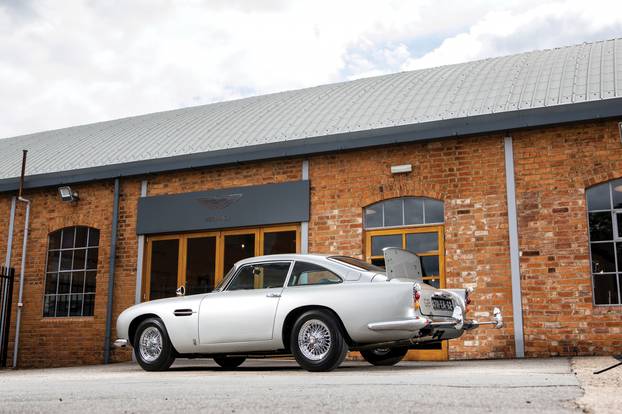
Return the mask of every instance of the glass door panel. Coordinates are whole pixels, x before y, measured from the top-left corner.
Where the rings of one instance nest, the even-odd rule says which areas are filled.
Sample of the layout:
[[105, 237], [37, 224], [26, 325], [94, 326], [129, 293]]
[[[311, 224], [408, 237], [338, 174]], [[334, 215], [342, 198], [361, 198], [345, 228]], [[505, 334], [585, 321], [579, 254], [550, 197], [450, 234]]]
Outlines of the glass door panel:
[[438, 245], [439, 237], [437, 232], [429, 232], [427, 233], [414, 233], [406, 234], [406, 249], [417, 254], [422, 253], [434, 251], [438, 251]]
[[277, 254], [296, 253], [297, 249], [297, 230], [292, 230], [290, 231], [266, 232], [263, 235], [263, 255]]
[[217, 236], [208, 236], [206, 237], [193, 237], [187, 239], [186, 256], [186, 264], [185, 283], [186, 295], [198, 294], [211, 292], [214, 289], [216, 281], [216, 254]]
[[225, 275], [237, 261], [247, 258], [255, 256], [255, 251], [256, 233], [251, 233], [249, 234], [230, 234], [224, 236], [223, 270]]
[[[366, 259], [373, 264], [384, 267], [384, 259], [382, 251], [383, 247], [400, 247], [415, 253], [420, 257], [424, 282], [437, 288], [445, 287], [444, 272], [444, 251], [443, 226], [427, 226], [425, 227], [410, 227], [390, 229], [374, 230], [368, 231], [366, 237]], [[436, 343], [413, 345], [406, 358], [417, 360], [447, 360], [447, 346], [446, 341], [440, 341]]]
[[383, 252], [382, 250], [386, 247], [394, 247], [403, 248], [403, 238], [402, 234], [393, 234], [389, 235], [377, 235], [371, 237], [371, 263], [377, 266], [385, 267]]
[[179, 239], [168, 239], [166, 240], [155, 240], [151, 241], [150, 271], [148, 276], [149, 280], [149, 295], [148, 300], [152, 300], [175, 296], [178, 285], [179, 243]]

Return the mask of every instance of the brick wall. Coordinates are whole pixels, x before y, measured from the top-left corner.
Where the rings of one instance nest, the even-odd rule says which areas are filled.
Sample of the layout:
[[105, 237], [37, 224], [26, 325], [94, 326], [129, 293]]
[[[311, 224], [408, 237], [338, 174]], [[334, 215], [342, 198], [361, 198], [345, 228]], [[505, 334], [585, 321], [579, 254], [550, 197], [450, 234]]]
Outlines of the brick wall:
[[[24, 196], [31, 200], [30, 227], [25, 272], [18, 366], [23, 367], [46, 367], [97, 363], [102, 361], [105, 310], [107, 297], [108, 268], [113, 192], [111, 182], [100, 182], [86, 185], [71, 186], [80, 194], [80, 203], [72, 204], [61, 202], [56, 189], [43, 189], [27, 191]], [[48, 233], [66, 226], [82, 225], [100, 229], [100, 240], [94, 316], [74, 318], [42, 318], [45, 269]], [[18, 293], [19, 271], [21, 260], [25, 206], [18, 202], [13, 243], [12, 266], [16, 268], [16, 276], [13, 301], [14, 307], [11, 326], [12, 332], [9, 352], [12, 356]], [[8, 206], [2, 210], [0, 251], [6, 252], [8, 220], [10, 209], [10, 197], [3, 195], [2, 204]]]
[[[65, 203], [60, 200], [56, 188], [25, 191], [25, 196], [32, 201], [30, 228], [25, 276], [24, 301], [18, 363], [20, 367], [47, 367], [102, 363], [109, 269], [109, 259], [114, 185], [111, 180], [93, 183], [72, 185], [72, 189], [79, 193], [80, 199], [78, 203]], [[194, 171], [121, 179], [119, 207], [119, 220], [113, 305], [113, 337], [116, 318], [121, 311], [135, 303], [137, 254], [136, 217], [137, 205], [142, 180], [147, 178], [149, 195], [166, 194], [297, 180], [301, 179], [301, 160], [279, 160], [274, 161]], [[100, 243], [94, 317], [42, 318], [47, 238], [49, 233], [60, 228], [81, 225], [100, 229]], [[0, 199], [0, 248], [3, 265], [6, 251], [11, 195], [1, 194]], [[19, 270], [20, 265], [24, 212], [24, 206], [18, 203], [13, 244], [12, 266]], [[129, 349], [122, 350], [112, 349], [112, 361], [128, 360], [131, 356]], [[15, 311], [14, 307], [9, 351], [12, 355], [15, 330]], [[13, 304], [17, 303], [18, 283], [16, 279]]]
[[[311, 252], [331, 252], [362, 257], [364, 252], [363, 207], [380, 200], [404, 196], [425, 196], [445, 201], [445, 242], [447, 286], [452, 287], [472, 286], [476, 289], [471, 312], [477, 317], [486, 317], [494, 305], [502, 308], [508, 325], [499, 331], [483, 328], [450, 342], [449, 358], [493, 358], [514, 356], [503, 145], [503, 135], [496, 134], [314, 156], [310, 158], [311, 212], [309, 248]], [[514, 132], [522, 282], [527, 356], [619, 353], [622, 341], [621, 307], [592, 307], [584, 187], [622, 176], [622, 148], [614, 121]], [[113, 184], [111, 180], [71, 186], [81, 194], [77, 204], [61, 203], [55, 188], [26, 191], [32, 203], [20, 354], [21, 367], [89, 364], [102, 362], [108, 277], [113, 194]], [[301, 159], [286, 159], [121, 179], [121, 188], [113, 320], [124, 309], [134, 303], [137, 265], [136, 207], [142, 179], [147, 179], [149, 196], [297, 180], [301, 179]], [[45, 258], [48, 233], [64, 226], [88, 225], [101, 230], [95, 316], [82, 318], [42, 318], [42, 307]], [[4, 259], [11, 196], [0, 194], [0, 252]], [[18, 206], [12, 265], [19, 269], [24, 207]], [[390, 165], [413, 164], [412, 174], [390, 175]], [[129, 360], [129, 350], [113, 350], [113, 360]], [[14, 303], [18, 302], [16, 281]]]
[[[310, 252], [339, 253], [363, 258], [364, 240], [362, 217], [364, 207], [380, 200], [405, 196], [421, 196], [439, 199], [445, 202], [445, 236], [447, 288], [457, 288], [467, 285], [475, 288], [472, 311], [476, 315], [487, 317], [493, 306], [501, 306], [509, 326], [500, 330], [482, 329], [465, 334], [461, 339], [449, 342], [449, 358], [485, 358], [510, 357], [514, 355], [512, 330], [511, 295], [503, 149], [503, 136], [465, 138], [403, 145], [310, 158], [311, 200], [311, 219], [309, 227]], [[390, 165], [413, 164], [413, 173], [396, 175], [390, 174]]]
[[585, 193], [586, 187], [622, 176], [622, 146], [616, 121], [607, 121], [519, 132], [513, 133], [514, 143], [518, 218], [521, 256], [521, 266], [526, 352], [527, 356], [618, 354], [622, 352], [622, 306], [593, 306], [588, 243], [588, 228]]

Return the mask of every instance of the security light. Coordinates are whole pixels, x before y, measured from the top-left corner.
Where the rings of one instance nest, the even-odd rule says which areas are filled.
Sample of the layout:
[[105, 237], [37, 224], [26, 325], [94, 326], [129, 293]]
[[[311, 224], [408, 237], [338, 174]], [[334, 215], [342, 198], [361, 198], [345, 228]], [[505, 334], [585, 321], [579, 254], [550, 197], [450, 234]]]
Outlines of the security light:
[[73, 202], [78, 200], [79, 199], [78, 194], [77, 192], [72, 191], [72, 189], [68, 186], [63, 186], [58, 188], [58, 191], [62, 201], [67, 202]]

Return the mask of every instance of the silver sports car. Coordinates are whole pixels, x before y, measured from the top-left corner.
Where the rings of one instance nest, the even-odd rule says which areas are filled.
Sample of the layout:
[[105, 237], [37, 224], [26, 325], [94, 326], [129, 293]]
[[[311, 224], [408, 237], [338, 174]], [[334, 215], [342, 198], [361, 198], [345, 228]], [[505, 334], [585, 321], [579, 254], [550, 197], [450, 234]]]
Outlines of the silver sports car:
[[437, 289], [423, 283], [420, 258], [411, 252], [387, 247], [384, 251], [386, 270], [351, 257], [307, 254], [274, 255], [249, 258], [236, 263], [216, 290], [209, 293], [187, 296], [180, 292], [178, 297], [142, 303], [129, 308], [118, 316], [116, 346], [133, 346], [136, 358], [143, 369], [151, 371], [168, 369], [176, 358], [210, 357], [224, 368], [236, 368], [248, 357], [272, 355], [293, 355], [301, 366], [310, 371], [330, 371], [340, 366], [348, 351], [359, 351], [368, 362], [375, 365], [393, 365], [400, 361], [412, 345], [455, 338], [482, 324], [503, 325], [500, 309], [493, 310], [494, 320], [486, 322], [465, 319], [469, 301], [469, 289]]

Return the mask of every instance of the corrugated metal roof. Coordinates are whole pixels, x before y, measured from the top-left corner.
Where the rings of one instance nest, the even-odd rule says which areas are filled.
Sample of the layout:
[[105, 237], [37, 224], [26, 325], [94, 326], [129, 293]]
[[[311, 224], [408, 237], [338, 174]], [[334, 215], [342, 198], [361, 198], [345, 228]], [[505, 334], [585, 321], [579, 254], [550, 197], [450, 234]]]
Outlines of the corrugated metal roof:
[[27, 175], [44, 175], [124, 164], [136, 165], [142, 162], [208, 153], [222, 154], [250, 147], [259, 149], [336, 136], [374, 131], [389, 131], [407, 126], [425, 126], [440, 121], [455, 120], [604, 100], [622, 97], [622, 38], [547, 50], [536, 51], [478, 61], [399, 73], [194, 107], [162, 112], [38, 133], [0, 140], [0, 182], [20, 175], [21, 149], [29, 149]]

